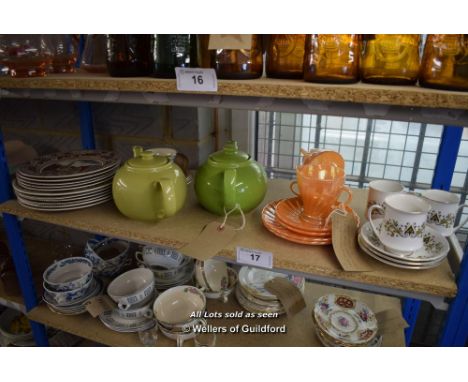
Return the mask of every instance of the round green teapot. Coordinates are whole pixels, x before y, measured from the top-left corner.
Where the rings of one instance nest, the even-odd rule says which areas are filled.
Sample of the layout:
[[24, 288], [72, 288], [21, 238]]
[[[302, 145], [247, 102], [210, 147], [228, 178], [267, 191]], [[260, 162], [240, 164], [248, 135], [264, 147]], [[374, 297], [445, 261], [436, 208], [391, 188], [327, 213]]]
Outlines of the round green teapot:
[[115, 204], [122, 214], [132, 219], [150, 221], [155, 221], [173, 215], [183, 207], [186, 197], [187, 189], [186, 178], [182, 170], [168, 158], [154, 155], [152, 151], [145, 151], [139, 146], [134, 146], [133, 151], [134, 157], [126, 162], [116, 173], [113, 180], [113, 196]]
[[220, 215], [224, 215], [225, 211], [231, 210], [238, 204], [243, 211], [247, 212], [258, 206], [264, 198], [267, 188], [267, 179], [266, 174], [262, 166], [251, 158], [248, 154], [238, 150], [237, 142], [231, 141], [224, 145], [223, 150], [215, 153], [210, 156], [206, 163], [201, 166], [197, 172], [195, 179], [195, 189], [198, 200], [202, 206], [211, 212]]

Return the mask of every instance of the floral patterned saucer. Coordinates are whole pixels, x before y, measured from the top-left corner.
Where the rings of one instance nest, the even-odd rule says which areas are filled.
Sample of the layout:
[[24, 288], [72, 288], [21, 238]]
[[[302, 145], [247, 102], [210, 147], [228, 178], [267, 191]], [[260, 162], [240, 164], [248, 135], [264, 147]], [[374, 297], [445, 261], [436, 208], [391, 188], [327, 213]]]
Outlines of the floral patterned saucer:
[[313, 313], [313, 317], [320, 330], [329, 336], [334, 339], [350, 345], [360, 345], [367, 344], [373, 340], [377, 334], [378, 329], [377, 320], [373, 312], [367, 305], [348, 296], [342, 295], [329, 294], [320, 297], [314, 307]]
[[[407, 262], [437, 262], [443, 260], [447, 255], [450, 249], [447, 239], [435, 230], [428, 226], [425, 227], [423, 234], [423, 238], [424, 244], [422, 248], [416, 251], [407, 253], [398, 253], [388, 251], [373, 232], [369, 222], [367, 222], [361, 226], [359, 234], [362, 238], [368, 248], [376, 252], [385, 256], [386, 258], [403, 260]], [[379, 231], [383, 219], [375, 219], [374, 221], [377, 228]]]

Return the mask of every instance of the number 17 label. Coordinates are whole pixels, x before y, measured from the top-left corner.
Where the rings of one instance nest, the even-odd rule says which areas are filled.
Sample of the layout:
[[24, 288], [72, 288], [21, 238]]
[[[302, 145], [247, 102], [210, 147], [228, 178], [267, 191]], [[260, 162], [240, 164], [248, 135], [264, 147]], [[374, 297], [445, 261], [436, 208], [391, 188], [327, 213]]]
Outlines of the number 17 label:
[[251, 265], [259, 267], [268, 268], [270, 269], [273, 268], [273, 255], [272, 253], [259, 250], [251, 249], [247, 248], [237, 247], [237, 262], [243, 264]]
[[177, 85], [177, 90], [182, 91], [217, 91], [217, 80], [216, 73], [214, 69], [193, 68], [175, 68]]

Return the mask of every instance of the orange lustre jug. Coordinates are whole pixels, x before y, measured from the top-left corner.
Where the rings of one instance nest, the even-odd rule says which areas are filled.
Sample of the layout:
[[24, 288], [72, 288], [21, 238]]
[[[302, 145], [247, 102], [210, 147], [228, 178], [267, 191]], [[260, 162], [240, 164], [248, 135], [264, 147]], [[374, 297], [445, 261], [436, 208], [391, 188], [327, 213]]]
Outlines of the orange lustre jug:
[[421, 67], [419, 82], [421, 86], [442, 89], [468, 91], [468, 35], [456, 34], [449, 35], [445, 34], [435, 35], [427, 35]]
[[396, 85], [408, 85], [415, 84], [418, 78], [419, 66], [419, 55], [420, 35], [414, 34], [401, 35], [385, 34], [376, 34], [374, 35], [363, 35], [363, 53], [361, 63], [361, 75], [362, 81], [372, 83]]
[[312, 34], [306, 36], [305, 45], [304, 70], [304, 80], [313, 82], [336, 83], [353, 83], [359, 81], [360, 36], [355, 34]]
[[305, 43], [305, 34], [275, 34], [267, 36], [266, 57], [266, 73], [267, 77], [280, 78], [302, 78], [303, 74], [304, 49]]

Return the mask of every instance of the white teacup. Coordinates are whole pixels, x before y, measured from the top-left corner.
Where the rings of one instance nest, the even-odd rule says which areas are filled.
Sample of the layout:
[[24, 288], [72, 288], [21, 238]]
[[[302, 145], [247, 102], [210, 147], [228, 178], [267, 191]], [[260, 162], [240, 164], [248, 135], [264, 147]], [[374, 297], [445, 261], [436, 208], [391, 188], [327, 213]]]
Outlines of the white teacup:
[[[404, 190], [403, 185], [398, 182], [389, 180], [374, 180], [369, 183], [368, 199], [367, 206], [368, 209], [373, 205], [377, 204], [383, 206], [385, 198], [391, 195], [403, 192]], [[374, 212], [380, 215], [379, 211]]]
[[196, 312], [201, 312], [205, 310], [206, 304], [206, 299], [202, 291], [195, 287], [194, 286], [182, 285], [167, 290], [159, 295], [154, 304], [153, 307], [154, 314], [157, 320], [167, 326], [183, 325], [193, 320], [192, 314]]
[[126, 272], [114, 279], [109, 285], [107, 289], [108, 295], [118, 304], [118, 308], [122, 310], [127, 310], [132, 309], [132, 307], [148, 298], [153, 294], [155, 286], [153, 273], [148, 269], [142, 268], [138, 268]]
[[186, 257], [174, 249], [166, 247], [158, 246], [145, 246], [142, 250], [142, 252], [136, 252], [135, 255], [137, 262], [142, 263], [148, 266], [165, 270], [172, 269], [180, 266]]
[[431, 208], [428, 214], [427, 220], [427, 224], [436, 230], [444, 236], [449, 236], [463, 226], [468, 222], [468, 217], [462, 223], [455, 227], [454, 226], [456, 216], [459, 210], [468, 205], [468, 204], [459, 205], [460, 199], [458, 195], [442, 190], [432, 189], [430, 190], [425, 190], [421, 192], [422, 197], [430, 204]]
[[[368, 210], [368, 219], [375, 234], [388, 250], [398, 252], [413, 252], [423, 247], [423, 237], [427, 216], [431, 206], [423, 199], [411, 194], [402, 193], [393, 195], [386, 197], [383, 207], [377, 204], [371, 206]], [[379, 229], [376, 228], [372, 219], [372, 211], [377, 210], [383, 212], [384, 217], [381, 225]]]

